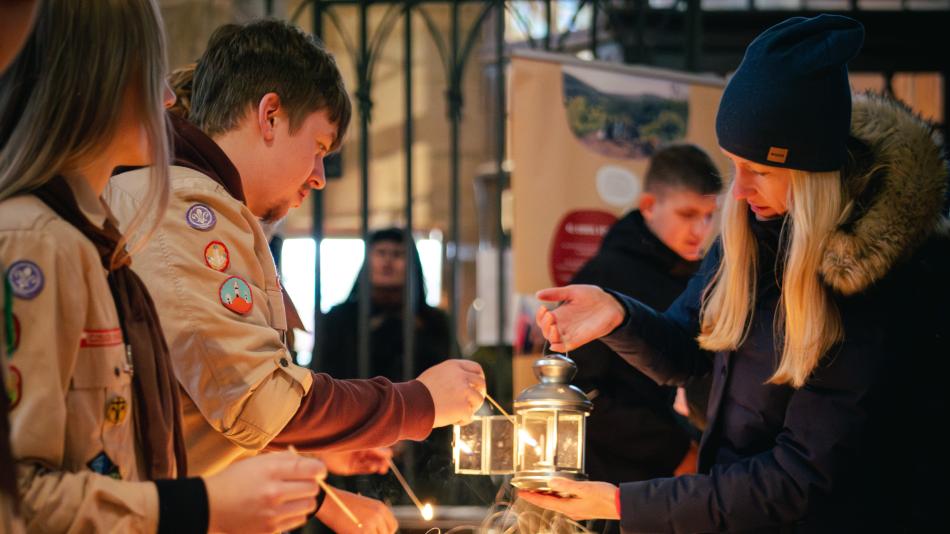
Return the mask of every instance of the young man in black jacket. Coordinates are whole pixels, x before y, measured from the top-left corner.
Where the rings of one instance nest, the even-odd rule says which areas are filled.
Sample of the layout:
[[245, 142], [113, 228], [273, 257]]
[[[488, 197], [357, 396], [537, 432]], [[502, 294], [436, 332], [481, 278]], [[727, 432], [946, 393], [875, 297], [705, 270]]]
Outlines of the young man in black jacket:
[[[718, 171], [705, 151], [693, 145], [677, 144], [659, 150], [651, 160], [637, 210], [631, 211], [614, 225], [607, 234], [598, 253], [574, 277], [572, 284], [594, 284], [632, 296], [658, 310], [665, 310], [683, 290], [697, 269], [713, 226], [713, 220], [722, 183]], [[588, 421], [588, 433], [586, 467], [591, 479], [613, 483], [671, 476], [690, 448], [690, 434], [672, 410], [675, 388], [659, 385], [627, 363], [598, 340], [569, 353], [580, 368], [575, 383], [586, 391], [596, 390], [595, 407]], [[689, 390], [692, 415], [703, 415], [708, 385], [699, 384]]]

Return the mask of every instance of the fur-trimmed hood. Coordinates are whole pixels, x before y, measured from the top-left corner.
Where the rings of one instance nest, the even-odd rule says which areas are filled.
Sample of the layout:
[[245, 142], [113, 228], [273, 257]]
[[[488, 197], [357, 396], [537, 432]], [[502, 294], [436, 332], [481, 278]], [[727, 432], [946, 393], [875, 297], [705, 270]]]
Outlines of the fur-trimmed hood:
[[851, 217], [834, 232], [828, 240], [820, 271], [825, 282], [839, 293], [846, 295], [860, 293], [885, 276], [900, 260], [909, 256], [940, 227], [947, 227], [941, 211], [944, 205], [948, 176], [947, 163], [943, 156], [942, 144], [934, 128], [900, 103], [882, 96], [868, 94], [854, 97], [851, 135], [865, 145], [864, 155], [844, 173], [844, 180], [855, 202]]

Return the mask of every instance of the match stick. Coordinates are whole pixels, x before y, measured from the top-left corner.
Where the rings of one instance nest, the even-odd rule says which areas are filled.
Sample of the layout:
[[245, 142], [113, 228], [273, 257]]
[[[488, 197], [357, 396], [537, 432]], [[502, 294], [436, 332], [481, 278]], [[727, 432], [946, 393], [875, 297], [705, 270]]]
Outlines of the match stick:
[[393, 461], [389, 458], [389, 465], [391, 470], [405, 490], [407, 494], [419, 510], [423, 518], [427, 521], [431, 519], [432, 510], [430, 505], [427, 513], [426, 508], [419, 500]]
[[[361, 522], [356, 517], [349, 508], [345, 505], [332, 488], [321, 479], [315, 478], [318, 484], [328, 497], [330, 497], [341, 510], [356, 524], [358, 528], [362, 528], [363, 526]], [[293, 445], [288, 446], [289, 451], [295, 454], [299, 454]]]
[[514, 425], [517, 426], [515, 421], [513, 417], [506, 412], [491, 396], [486, 393], [485, 398], [503, 415]]

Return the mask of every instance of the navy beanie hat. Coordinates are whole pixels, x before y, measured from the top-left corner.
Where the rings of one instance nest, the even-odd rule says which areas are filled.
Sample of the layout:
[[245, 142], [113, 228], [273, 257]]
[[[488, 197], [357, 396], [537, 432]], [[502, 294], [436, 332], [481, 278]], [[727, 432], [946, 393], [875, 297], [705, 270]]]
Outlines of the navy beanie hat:
[[760, 164], [816, 172], [839, 170], [845, 162], [851, 117], [851, 93], [846, 64], [858, 54], [864, 39], [864, 28], [858, 21], [844, 16], [822, 14], [812, 18], [795, 17], [786, 20], [761, 33], [748, 47], [742, 62], [725, 89], [720, 104], [716, 121], [716, 129], [719, 145], [730, 153]]

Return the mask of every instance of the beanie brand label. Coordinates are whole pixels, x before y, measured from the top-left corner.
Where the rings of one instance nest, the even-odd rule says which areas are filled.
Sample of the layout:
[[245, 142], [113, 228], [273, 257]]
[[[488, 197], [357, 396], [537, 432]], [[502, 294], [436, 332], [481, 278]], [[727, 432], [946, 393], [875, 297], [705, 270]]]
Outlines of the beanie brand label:
[[776, 163], [785, 163], [787, 159], [788, 153], [788, 148], [770, 147], [767, 157], [768, 161]]

